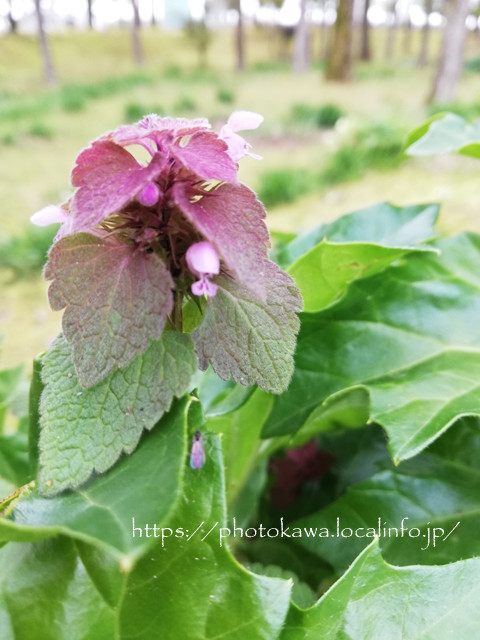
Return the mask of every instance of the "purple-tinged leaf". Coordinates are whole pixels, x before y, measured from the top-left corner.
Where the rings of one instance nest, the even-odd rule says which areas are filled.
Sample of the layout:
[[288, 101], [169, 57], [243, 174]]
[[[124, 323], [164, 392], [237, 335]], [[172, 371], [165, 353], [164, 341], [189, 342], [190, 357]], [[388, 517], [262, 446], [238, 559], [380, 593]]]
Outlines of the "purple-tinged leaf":
[[228, 268], [239, 281], [263, 299], [265, 298], [265, 290], [270, 284], [265, 266], [268, 262], [267, 257], [267, 249], [269, 241], [268, 231], [264, 223], [265, 211], [253, 192], [243, 185], [224, 184], [212, 191], [206, 193], [197, 200], [192, 201], [190, 196], [194, 197], [195, 193], [188, 194], [183, 185], [179, 184], [174, 187], [174, 197], [179, 207], [200, 233], [213, 245]]
[[42, 379], [45, 384], [40, 406], [41, 420], [39, 490], [46, 495], [53, 495], [71, 487], [75, 488], [87, 480], [94, 471], [101, 473], [110, 468], [123, 452], [132, 453], [136, 447], [143, 430], [150, 430], [170, 407], [174, 397], [182, 397], [188, 390], [191, 378], [198, 368], [190, 335], [165, 330], [160, 340], [150, 342], [144, 354], [137, 356], [126, 368], [112, 372], [106, 379], [91, 389], [83, 389], [76, 378], [72, 361], [71, 348], [62, 336], [58, 337], [43, 359]]
[[107, 376], [112, 369], [125, 367], [136, 355], [146, 350], [149, 338], [157, 339], [161, 336], [167, 315], [173, 308], [173, 279], [158, 255], [146, 253], [134, 245], [119, 244], [113, 239], [107, 240], [83, 233], [65, 237], [55, 244], [51, 250], [44, 277], [53, 281], [49, 288], [49, 300], [53, 310], [65, 309], [63, 320], [63, 328], [66, 339], [73, 346], [73, 359], [80, 383], [85, 387], [91, 387]]
[[148, 166], [144, 167], [138, 163], [132, 155], [120, 146], [110, 141], [97, 141], [81, 152], [77, 158], [71, 177], [73, 186], [79, 187], [72, 200], [72, 212], [75, 218], [75, 229], [83, 228], [87, 225], [92, 227], [100, 222], [109, 215], [119, 210], [132, 199], [155, 177], [160, 173], [165, 164], [165, 158], [159, 154], [155, 155]]
[[206, 130], [210, 128], [210, 124], [206, 118], [199, 118], [195, 119], [162, 117], [155, 114], [150, 114], [134, 124], [122, 125], [98, 138], [99, 141], [109, 140], [122, 146], [141, 144], [146, 141], [156, 141], [161, 142], [164, 138], [188, 135], [196, 133], [199, 129]]
[[183, 164], [185, 168], [192, 172], [204, 180], [217, 180], [234, 183], [237, 183], [237, 172], [235, 164], [227, 152], [228, 148], [226, 143], [218, 137], [215, 133], [202, 130], [193, 135], [184, 146], [180, 145], [172, 145], [170, 148], [173, 155]]
[[264, 270], [268, 281], [266, 301], [261, 301], [247, 288], [224, 276], [215, 279], [219, 288], [216, 296], [208, 301], [203, 322], [193, 335], [200, 368], [204, 371], [210, 363], [215, 371], [224, 381], [230, 377], [236, 382], [246, 385], [256, 384], [266, 391], [281, 393], [287, 388], [293, 371], [293, 358], [299, 323], [296, 313], [302, 310], [301, 297], [290, 276], [280, 270], [273, 263], [265, 261]]

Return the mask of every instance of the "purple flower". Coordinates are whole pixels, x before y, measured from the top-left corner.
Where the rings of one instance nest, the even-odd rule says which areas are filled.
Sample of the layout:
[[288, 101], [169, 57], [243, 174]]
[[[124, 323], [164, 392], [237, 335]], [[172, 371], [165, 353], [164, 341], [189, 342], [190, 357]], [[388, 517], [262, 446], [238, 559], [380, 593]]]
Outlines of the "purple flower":
[[[235, 131], [256, 128], [263, 119], [261, 115], [240, 111], [233, 113], [219, 135], [213, 132], [205, 119], [189, 120], [148, 116], [138, 123], [120, 127], [99, 137], [78, 155], [71, 177], [76, 191], [64, 206], [42, 210], [31, 219], [36, 224], [63, 223], [50, 253], [44, 276], [51, 281], [49, 296], [52, 309], [64, 309], [63, 329], [66, 340], [72, 345], [72, 354], [80, 383], [88, 387], [104, 378], [113, 368], [124, 367], [153, 340], [159, 339], [167, 321], [176, 330], [182, 331], [183, 306], [194, 296], [206, 296], [209, 310], [224, 308], [237, 296], [243, 296], [253, 311], [239, 311], [238, 322], [253, 322], [252, 313], [259, 314], [259, 322], [271, 322], [270, 334], [285, 332], [294, 337], [298, 323], [294, 312], [300, 309], [299, 296], [290, 278], [268, 260], [269, 235], [264, 222], [265, 211], [253, 192], [238, 182], [236, 162], [249, 152], [249, 145]], [[215, 357], [200, 355], [199, 341], [196, 349], [203, 369], [210, 363], [220, 374], [250, 384], [249, 372], [233, 370], [245, 357], [221, 366], [216, 361], [223, 350], [217, 348]], [[229, 341], [228, 331], [235, 330], [235, 323], [228, 320], [216, 335], [217, 347]], [[128, 149], [133, 145], [140, 145], [149, 152], [147, 162], [140, 163]], [[289, 336], [288, 372], [291, 368], [292, 340]], [[255, 380], [259, 377], [260, 366], [252, 364]], [[278, 361], [269, 375], [278, 377]], [[263, 335], [259, 328], [255, 328], [255, 340]], [[265, 340], [279, 340], [265, 335]]]
[[245, 156], [248, 155], [256, 159], [261, 159], [263, 157], [249, 152], [250, 144], [245, 141], [246, 140], [236, 133], [238, 131], [254, 129], [258, 128], [264, 119], [261, 115], [253, 112], [245, 111], [237, 111], [232, 113], [227, 122], [222, 128], [219, 135], [228, 145], [228, 152], [232, 159], [237, 162]]
[[214, 283], [210, 282], [210, 278], [220, 273], [220, 260], [213, 246], [208, 242], [199, 242], [190, 246], [185, 255], [186, 261], [190, 270], [201, 279], [193, 283], [191, 288], [193, 294], [198, 296], [205, 295], [208, 297], [213, 297], [217, 294], [218, 286]]

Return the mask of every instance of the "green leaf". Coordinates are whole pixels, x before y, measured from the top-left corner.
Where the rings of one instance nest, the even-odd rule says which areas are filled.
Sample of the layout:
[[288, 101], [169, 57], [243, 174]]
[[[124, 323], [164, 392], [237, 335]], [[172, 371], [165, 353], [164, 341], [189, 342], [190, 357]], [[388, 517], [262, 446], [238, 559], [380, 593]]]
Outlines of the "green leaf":
[[311, 608], [303, 611], [292, 605], [280, 638], [284, 640], [326, 640], [380, 640], [406, 637], [410, 640], [450, 640], [454, 637], [464, 639], [476, 637], [480, 624], [480, 610], [478, 606], [480, 595], [480, 559], [462, 561], [442, 567], [395, 567], [385, 563], [375, 542], [361, 554], [343, 577]]
[[461, 117], [452, 113], [438, 115], [429, 120], [411, 134], [408, 143], [407, 154], [415, 156], [424, 156], [442, 153], [458, 152], [462, 154], [478, 158], [480, 157], [480, 119], [470, 124]]
[[334, 431], [338, 429], [363, 427], [367, 423], [370, 413], [370, 400], [368, 392], [364, 387], [352, 387], [352, 388], [344, 390], [330, 396], [313, 411], [299, 430], [288, 442], [288, 448], [294, 448], [299, 447], [307, 442], [319, 433]]
[[314, 593], [306, 583], [300, 581], [296, 575], [291, 571], [283, 569], [276, 565], [266, 565], [257, 562], [253, 563], [249, 563], [246, 565], [249, 570], [255, 573], [271, 577], [276, 577], [286, 579], [291, 579], [293, 583], [291, 595], [291, 602], [301, 608], [307, 609], [314, 604], [316, 599]]
[[221, 416], [232, 412], [238, 409], [246, 403], [255, 390], [253, 385], [248, 387], [228, 381], [221, 380], [210, 367], [205, 372], [198, 371], [192, 382], [193, 386], [197, 388], [204, 412], [207, 417], [212, 416]]
[[23, 365], [6, 370], [0, 371], [0, 434], [2, 434], [4, 425], [4, 421], [7, 410], [10, 404], [14, 399], [20, 388], [23, 374]]
[[97, 640], [112, 640], [115, 632], [113, 611], [107, 607], [94, 587], [76, 553], [72, 541], [62, 536], [54, 539], [34, 544], [22, 544], [10, 543], [0, 550], [0, 627], [2, 640], [13, 640], [27, 638], [40, 638], [44, 640], [83, 640], [87, 638]]
[[8, 436], [0, 436], [0, 477], [12, 486], [18, 487], [26, 483], [30, 480], [30, 466], [28, 456], [28, 445], [26, 433], [17, 432]]
[[333, 244], [324, 241], [317, 245], [293, 264], [289, 269], [289, 273], [294, 279], [302, 294], [305, 312], [317, 312], [332, 305], [344, 296], [353, 281], [376, 274], [415, 249], [385, 247], [376, 244], [358, 243]]
[[480, 308], [478, 265], [480, 261], [480, 237], [473, 234], [463, 234], [434, 244], [442, 252], [439, 257], [428, 254], [412, 255], [405, 264], [394, 266], [373, 277], [357, 281], [350, 286], [349, 293], [340, 303], [320, 313], [304, 315], [296, 353], [296, 369], [288, 390], [281, 396], [274, 399], [272, 411], [263, 431], [263, 437], [293, 434], [302, 426], [314, 409], [330, 395], [362, 384], [370, 394], [372, 419], [384, 426], [388, 434], [391, 454], [397, 462], [417, 454], [461, 416], [480, 413], [480, 326], [477, 321]]
[[39, 448], [40, 428], [40, 400], [44, 387], [42, 380], [42, 355], [33, 360], [33, 369], [29, 395], [28, 435], [29, 449], [29, 458], [32, 478], [36, 476], [38, 471]]
[[386, 202], [382, 202], [348, 214], [329, 224], [323, 224], [311, 230], [304, 232], [276, 253], [276, 258], [281, 266], [286, 267], [293, 263], [324, 240], [330, 243], [372, 243], [392, 248], [417, 246], [437, 236], [434, 226], [439, 210], [439, 206], [435, 204], [426, 204], [403, 207], [398, 207]]
[[261, 430], [271, 408], [271, 397], [258, 391], [251, 396], [248, 402], [236, 411], [220, 417], [209, 417], [207, 421], [207, 429], [222, 434], [222, 449], [226, 467], [226, 487], [227, 503], [231, 505], [246, 482], [256, 461], [259, 447], [261, 443], [260, 436]]
[[[480, 491], [480, 475], [478, 464], [480, 423], [475, 419], [464, 419], [442, 437], [425, 453], [401, 464], [396, 469], [388, 468], [378, 471], [371, 477], [349, 487], [344, 495], [320, 511], [295, 521], [291, 526], [317, 530], [316, 535], [303, 536], [296, 541], [304, 548], [326, 560], [339, 572], [344, 570], [375, 535], [380, 535], [382, 549], [388, 560], [401, 564], [440, 564], [480, 554], [480, 541], [477, 533], [480, 527], [480, 510], [478, 498]], [[327, 528], [330, 535], [325, 535], [321, 528]]]
[[98, 546], [130, 562], [156, 541], [153, 536], [133, 536], [133, 525], [140, 527], [162, 523], [172, 511], [182, 492], [182, 480], [186, 464], [186, 424], [189, 399], [185, 398], [175, 404], [171, 410], [151, 432], [145, 434], [133, 455], [123, 458], [105, 475], [93, 479], [85, 489], [51, 498], [42, 497], [38, 491], [32, 491], [17, 503], [11, 519], [0, 519], [0, 540], [35, 540], [62, 533]]
[[120, 612], [119, 627], [121, 637], [151, 640], [154, 629], [157, 638], [187, 638], [191, 640], [220, 637], [225, 640], [243, 640], [250, 637], [259, 640], [272, 640], [278, 637], [288, 608], [290, 585], [287, 581], [255, 575], [242, 568], [233, 558], [226, 547], [219, 544], [219, 528], [225, 525], [225, 506], [223, 496], [223, 473], [219, 437], [204, 434], [207, 461], [201, 470], [187, 469], [185, 476], [184, 498], [170, 524], [171, 534], [165, 540], [164, 548], [160, 543], [147, 555], [140, 560], [129, 575]]
[[145, 253], [134, 245], [122, 244], [85, 233], [80, 233], [64, 237], [53, 245], [45, 271], [46, 279], [53, 280], [49, 288], [49, 300], [53, 310], [65, 309], [62, 324], [65, 336], [73, 349], [73, 359], [79, 381], [85, 387], [91, 387], [105, 378], [113, 369], [126, 367], [137, 354], [144, 353], [150, 339], [160, 339], [167, 316], [173, 306], [173, 279], [158, 255]]
[[432, 123], [445, 117], [448, 114], [445, 112], [439, 112], [432, 116], [418, 127], [408, 134], [404, 147], [405, 151], [418, 140], [422, 138], [428, 131]]
[[173, 398], [182, 396], [189, 387], [191, 377], [196, 369], [196, 361], [190, 336], [166, 330], [159, 341], [151, 342], [146, 352], [136, 357], [128, 367], [111, 373], [106, 380], [87, 390], [80, 386], [75, 376], [70, 347], [62, 337], [58, 338], [43, 360], [43, 378], [45, 386], [41, 401], [40, 469], [39, 486], [44, 495], [53, 495], [67, 488], [79, 486], [89, 478], [94, 471], [101, 473], [110, 468], [123, 452], [130, 453], [134, 450], [144, 429], [150, 430], [171, 405]]
[[265, 302], [260, 301], [252, 291], [225, 276], [216, 279], [219, 289], [217, 295], [207, 303], [203, 322], [193, 335], [200, 368], [204, 370], [211, 364], [215, 372], [224, 380], [230, 378], [244, 385], [256, 384], [267, 391], [280, 394], [288, 386], [293, 370], [293, 357], [296, 336], [299, 326], [297, 314], [302, 308], [301, 297], [291, 278], [272, 263], [266, 261], [263, 268], [271, 273], [264, 279], [268, 284]]

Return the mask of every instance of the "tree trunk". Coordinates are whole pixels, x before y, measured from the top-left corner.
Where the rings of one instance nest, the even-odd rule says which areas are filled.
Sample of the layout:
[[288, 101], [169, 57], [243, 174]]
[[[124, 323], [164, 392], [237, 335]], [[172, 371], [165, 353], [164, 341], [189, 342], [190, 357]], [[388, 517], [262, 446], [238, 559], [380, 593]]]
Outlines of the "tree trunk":
[[444, 32], [441, 50], [436, 74], [428, 102], [447, 102], [451, 101], [455, 98], [458, 81], [461, 75], [463, 60], [463, 56], [466, 34], [466, 21], [469, 11], [469, 0], [451, 0], [450, 11], [447, 18], [447, 23]]
[[410, 10], [411, 2], [409, 1], [407, 5], [407, 17], [404, 23], [403, 28], [403, 47], [402, 45], [403, 54], [408, 57], [411, 56], [412, 35], [413, 31], [413, 27], [410, 15]]
[[363, 16], [362, 27], [362, 36], [361, 43], [360, 60], [367, 61], [371, 61], [370, 31], [370, 27], [368, 19], [368, 11], [370, 7], [371, 0], [364, 0]]
[[428, 61], [428, 56], [430, 29], [429, 18], [432, 11], [433, 0], [426, 0], [425, 6], [426, 18], [425, 24], [423, 25], [421, 39], [421, 45], [418, 59], [416, 64], [420, 67], [425, 67]]
[[13, 34], [16, 34], [18, 30], [18, 25], [17, 21], [13, 16], [13, 0], [9, 0], [8, 5], [8, 11], [7, 18], [9, 26], [9, 32]]
[[44, 28], [43, 15], [41, 9], [41, 0], [35, 0], [35, 9], [37, 20], [38, 35], [44, 71], [44, 76], [46, 83], [52, 85], [56, 83], [56, 75], [55, 70], [50, 52], [46, 33]]
[[385, 60], [391, 60], [394, 56], [396, 40], [397, 32], [397, 21], [396, 2], [394, 2], [392, 6], [392, 10], [390, 16], [392, 20], [388, 27], [386, 31], [385, 52]]
[[92, 6], [93, 0], [87, 0], [87, 7], [88, 25], [89, 29], [93, 29], [93, 17]]
[[155, 0], [152, 0], [151, 5], [151, 26], [153, 27], [157, 26], [157, 22], [155, 8], [155, 4], [156, 4]]
[[352, 57], [351, 53], [352, 31], [353, 0], [338, 0], [337, 11], [337, 17], [332, 38], [331, 39], [326, 69], [326, 80], [349, 81], [352, 77]]
[[293, 64], [294, 71], [298, 74], [304, 73], [308, 70], [309, 62], [309, 40], [308, 25], [306, 19], [306, 0], [300, 0], [300, 18], [295, 30]]
[[144, 59], [141, 41], [140, 36], [140, 26], [141, 26], [137, 0], [131, 0], [133, 10], [132, 33], [132, 39], [133, 55], [135, 63], [139, 66], [143, 66]]
[[244, 29], [243, 16], [241, 4], [241, 0], [237, 0], [236, 5], [238, 16], [236, 31], [236, 57], [237, 55], [236, 67], [237, 71], [243, 71], [245, 68], [244, 41]]

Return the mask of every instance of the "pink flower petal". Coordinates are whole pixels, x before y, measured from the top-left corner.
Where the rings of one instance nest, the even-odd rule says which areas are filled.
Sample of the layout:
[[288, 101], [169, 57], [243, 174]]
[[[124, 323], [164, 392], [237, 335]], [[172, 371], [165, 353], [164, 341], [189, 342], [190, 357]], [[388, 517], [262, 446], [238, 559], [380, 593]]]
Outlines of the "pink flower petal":
[[258, 128], [265, 118], [258, 113], [247, 111], [243, 111], [239, 110], [232, 113], [228, 119], [227, 123], [233, 132], [244, 130], [250, 130]]
[[187, 251], [185, 257], [190, 271], [201, 276], [205, 274], [218, 274], [220, 270], [220, 261], [217, 253], [212, 245], [208, 242], [199, 242], [190, 246]]
[[61, 207], [54, 205], [48, 205], [40, 210], [33, 214], [30, 219], [33, 224], [41, 227], [46, 226], [57, 223], [63, 223], [69, 217], [65, 210]]
[[206, 278], [205, 285], [205, 294], [209, 297], [214, 297], [216, 294], [218, 290], [218, 286], [214, 283], [207, 279]]

